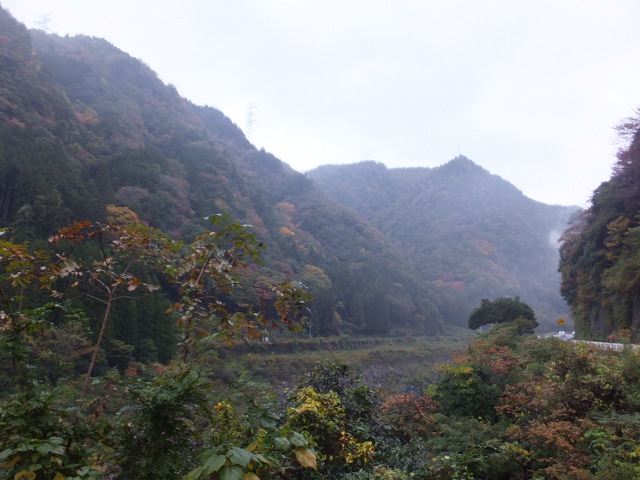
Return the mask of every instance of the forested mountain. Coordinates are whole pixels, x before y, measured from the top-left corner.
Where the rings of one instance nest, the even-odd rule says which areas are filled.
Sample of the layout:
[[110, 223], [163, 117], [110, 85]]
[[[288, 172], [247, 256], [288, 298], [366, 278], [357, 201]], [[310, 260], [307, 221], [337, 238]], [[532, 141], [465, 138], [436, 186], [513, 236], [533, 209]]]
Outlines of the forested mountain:
[[[310, 180], [264, 150], [257, 150], [225, 115], [214, 108], [197, 106], [180, 96], [174, 87], [164, 85], [150, 68], [101, 39], [80, 36], [69, 38], [27, 30], [5, 11], [0, 12], [0, 227], [9, 228], [10, 240], [39, 245], [57, 229], [79, 219], [114, 222], [139, 221], [188, 241], [205, 229], [203, 217], [215, 213], [227, 213], [245, 225], [267, 246], [262, 267], [244, 272], [251, 284], [266, 285], [289, 279], [302, 282], [316, 299], [310, 307], [310, 334], [353, 333], [387, 333], [394, 329], [431, 334], [442, 331], [442, 317], [436, 307], [434, 289], [415, 281], [410, 267], [389, 240], [347, 208], [318, 191]], [[163, 299], [148, 297], [144, 302], [160, 302], [155, 308], [135, 302], [115, 314], [111, 336], [140, 350], [150, 334], [156, 348], [171, 342], [146, 328], [134, 328], [130, 319], [153, 325], [150, 315], [163, 315]]]
[[563, 233], [561, 251], [562, 293], [571, 307], [576, 323], [576, 331], [580, 338], [603, 339], [611, 335], [640, 337], [640, 117], [635, 117], [619, 127], [620, 134], [628, 140], [628, 145], [620, 151], [610, 179], [602, 183], [593, 193], [590, 207], [574, 217], [569, 228]]
[[352, 165], [322, 166], [308, 173], [318, 187], [351, 208], [390, 238], [415, 268], [422, 283], [437, 286], [440, 309], [444, 317], [463, 325], [471, 310], [479, 304], [481, 298], [511, 297], [518, 296], [534, 307], [542, 323], [551, 326], [558, 317], [566, 314], [566, 306], [559, 293], [560, 278], [557, 269], [558, 257], [556, 240], [570, 216], [578, 208], [546, 205], [530, 199], [508, 182], [488, 172], [467, 158], [460, 156], [440, 167], [387, 169], [384, 165], [370, 161]]
[[[25, 29], [6, 12], [0, 10], [0, 223], [9, 228], [12, 241], [29, 241], [34, 245], [73, 220], [139, 221], [186, 240], [203, 231], [207, 214], [224, 212], [249, 226], [266, 247], [263, 266], [246, 273], [252, 283], [265, 284], [287, 278], [304, 283], [316, 299], [311, 308], [311, 334], [407, 331], [433, 334], [441, 331], [444, 323], [464, 325], [469, 312], [484, 297], [517, 296], [532, 304], [543, 324], [563, 313], [564, 304], [557, 294], [555, 246], [547, 240], [554, 229], [561, 230], [569, 209], [544, 205], [527, 199], [513, 187], [462, 157], [438, 169], [388, 169], [371, 161], [348, 167], [324, 167], [305, 176], [247, 141], [242, 131], [217, 109], [195, 105], [179, 95], [174, 87], [163, 84], [151, 69], [104, 40], [85, 36], [65, 37]], [[146, 328], [118, 339], [139, 347], [149, 333]], [[121, 325], [114, 320], [113, 336], [121, 335]], [[131, 306], [122, 318], [133, 315]], [[168, 341], [154, 338], [157, 346]], [[137, 311], [152, 311], [140, 305]]]

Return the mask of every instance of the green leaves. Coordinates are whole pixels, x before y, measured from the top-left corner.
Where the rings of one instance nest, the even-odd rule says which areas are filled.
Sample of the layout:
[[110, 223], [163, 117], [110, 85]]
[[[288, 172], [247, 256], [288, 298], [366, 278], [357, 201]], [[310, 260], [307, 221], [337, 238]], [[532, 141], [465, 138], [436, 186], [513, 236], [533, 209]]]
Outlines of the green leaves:
[[227, 454], [230, 462], [233, 464], [238, 465], [245, 467], [256, 457], [252, 453], [248, 451], [238, 447], [232, 447]]
[[244, 470], [240, 467], [236, 466], [228, 466], [221, 470], [220, 475], [220, 480], [241, 480], [244, 474]]
[[308, 445], [308, 441], [306, 439], [302, 434], [295, 432], [293, 432], [289, 439], [289, 442], [296, 447], [304, 447]]
[[202, 467], [202, 473], [206, 475], [219, 471], [221, 467], [225, 464], [227, 460], [226, 456], [215, 453], [210, 456], [210, 457], [206, 459]]
[[220, 480], [239, 480], [245, 478], [254, 478], [246, 475], [252, 475], [252, 470], [264, 467], [271, 467], [271, 462], [266, 459], [263, 455], [257, 455], [241, 447], [233, 446], [223, 455], [218, 453], [220, 451], [220, 447], [213, 448], [207, 452], [202, 465], [188, 473], [183, 480], [196, 480], [204, 478], [209, 478], [218, 471]]
[[285, 451], [289, 449], [291, 447], [291, 443], [287, 438], [283, 437], [278, 437], [274, 438], [274, 445], [277, 449]]
[[50, 454], [61, 455], [65, 452], [65, 448], [63, 445], [64, 440], [59, 437], [50, 437], [47, 441], [35, 447], [36, 451], [42, 454]]
[[[89, 351], [92, 356], [85, 379], [82, 396], [88, 393], [92, 373], [115, 304], [118, 300], [138, 296], [155, 289], [141, 274], [154, 270], [165, 277], [158, 283], [175, 285], [172, 294], [178, 297], [171, 311], [181, 313], [178, 325], [182, 338], [182, 362], [175, 362], [147, 382], [142, 379], [128, 386], [129, 404], [118, 413], [119, 421], [108, 441], [115, 449], [113, 456], [122, 475], [141, 479], [178, 478], [191, 468], [198, 452], [193, 449], [194, 435], [203, 441], [210, 439], [203, 432], [214, 420], [203, 393], [204, 387], [192, 360], [215, 340], [230, 341], [235, 338], [262, 338], [266, 327], [278, 325], [277, 318], [290, 328], [295, 328], [310, 297], [296, 283], [255, 287], [261, 298], [252, 306], [239, 302], [233, 304], [233, 293], [244, 287], [255, 288], [240, 282], [240, 270], [250, 264], [259, 262], [259, 253], [264, 246], [248, 230], [225, 215], [212, 217], [212, 231], [206, 232], [187, 245], [177, 244], [159, 231], [141, 225], [109, 225], [79, 221], [61, 230], [50, 239], [52, 250], [56, 251], [53, 261], [32, 253], [22, 246], [0, 241], [0, 262], [4, 267], [3, 286], [10, 285], [12, 296], [2, 296], [6, 303], [0, 313], [2, 341], [15, 347], [14, 363], [27, 369], [28, 345], [35, 343], [29, 335], [42, 335], [46, 323], [39, 320], [50, 310], [64, 310], [63, 300], [31, 312], [21, 307], [21, 296], [12, 294], [28, 287], [55, 286], [51, 293], [56, 299], [83, 296], [102, 308], [97, 341]], [[229, 480], [257, 478], [259, 471], [276, 471], [295, 462], [294, 456], [300, 457], [300, 464], [311, 465], [314, 458], [306, 439], [299, 434], [278, 431], [278, 416], [265, 410], [253, 417], [245, 432], [251, 443], [243, 449], [237, 437], [224, 439], [224, 447], [208, 450], [200, 466], [188, 474], [189, 479], [216, 477]], [[27, 443], [3, 448], [2, 457], [9, 461], [26, 453], [53, 461], [67, 455], [70, 442], [63, 434], [44, 437], [39, 433]], [[109, 350], [129, 355], [134, 347], [117, 338], [111, 338]], [[26, 422], [30, 414], [16, 403], [16, 417]], [[47, 399], [38, 413], [48, 419], [46, 407], [53, 400]], [[23, 406], [35, 407], [31, 398]], [[15, 469], [29, 470], [23, 465], [15, 465]], [[272, 441], [275, 436], [285, 440]]]
[[469, 328], [476, 329], [484, 325], [491, 324], [498, 324], [519, 321], [518, 326], [522, 331], [519, 333], [533, 333], [534, 329], [538, 326], [533, 309], [528, 305], [517, 298], [502, 297], [492, 301], [486, 299], [482, 299], [481, 306], [472, 311], [468, 323]]
[[204, 456], [204, 460], [202, 465], [188, 473], [184, 478], [184, 480], [196, 480], [204, 476], [205, 477], [209, 476], [214, 473], [219, 471], [227, 462], [227, 457], [218, 453], [219, 448], [215, 448], [208, 451]]
[[[165, 265], [164, 272], [179, 289], [180, 298], [170, 310], [181, 314], [177, 326], [186, 338], [182, 345], [184, 358], [201, 346], [203, 339], [213, 339], [211, 335], [217, 332], [220, 340], [230, 342], [236, 338], [262, 338], [265, 327], [278, 325], [275, 321], [267, 317], [267, 311], [272, 304], [281, 320], [291, 330], [305, 320], [302, 311], [311, 297], [299, 287], [288, 282], [271, 287], [248, 285], [240, 281], [240, 273], [247, 265], [260, 263], [259, 253], [265, 247], [245, 226], [233, 221], [228, 214], [217, 214], [209, 216], [213, 229], [196, 237], [192, 243], [183, 246], [173, 261]], [[220, 299], [224, 296], [248, 287], [260, 294], [259, 311], [244, 302], [229, 306]]]
[[561, 239], [559, 269], [562, 275], [561, 293], [571, 306], [578, 339], [603, 338], [611, 334], [617, 334], [625, 329], [638, 329], [631, 319], [637, 317], [640, 262], [638, 258], [640, 252], [638, 203], [640, 199], [639, 150], [640, 140], [638, 118], [634, 118], [623, 127], [623, 131], [632, 139], [627, 148], [619, 151], [618, 158], [611, 178], [600, 185], [593, 193], [590, 207], [574, 217]]

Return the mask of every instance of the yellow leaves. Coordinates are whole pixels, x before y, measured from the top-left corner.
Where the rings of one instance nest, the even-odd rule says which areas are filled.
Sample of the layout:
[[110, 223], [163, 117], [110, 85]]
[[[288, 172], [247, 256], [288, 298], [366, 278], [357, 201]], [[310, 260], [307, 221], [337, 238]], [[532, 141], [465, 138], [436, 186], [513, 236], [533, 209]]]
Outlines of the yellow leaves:
[[359, 442], [351, 435], [343, 431], [339, 441], [341, 445], [342, 454], [341, 455], [346, 462], [350, 464], [360, 460], [366, 463], [374, 458], [374, 449], [372, 441]]
[[139, 218], [136, 213], [127, 207], [119, 207], [115, 205], [111, 204], [106, 206], [107, 215], [107, 219], [110, 224], [125, 225], [136, 225], [141, 223]]
[[[303, 430], [310, 436], [309, 440], [328, 458], [340, 459], [346, 463], [367, 462], [373, 458], [374, 450], [372, 442], [360, 442], [346, 430], [346, 415], [339, 397], [335, 392], [321, 393], [316, 392], [312, 387], [307, 387], [296, 394], [296, 406], [289, 409], [290, 419], [295, 427]], [[309, 450], [307, 446], [291, 441], [297, 447], [295, 451], [296, 457], [301, 464], [306, 467], [316, 468], [316, 461], [315, 454]]]
[[373, 459], [374, 455], [374, 447], [372, 441], [365, 441], [359, 445], [357, 450], [358, 456], [364, 460], [365, 463]]
[[325, 394], [316, 392], [312, 387], [308, 387], [296, 394], [296, 400], [297, 406], [290, 409], [290, 411], [298, 416], [307, 418], [308, 421], [313, 418], [321, 423], [326, 420], [342, 419], [344, 416], [344, 411], [339, 398], [336, 393], [332, 391]]
[[32, 471], [23, 470], [15, 474], [14, 479], [15, 480], [32, 480], [36, 479], [36, 473]]
[[467, 364], [458, 363], [460, 364], [456, 364], [442, 365], [440, 368], [443, 372], [448, 373], [457, 377], [466, 377], [472, 374], [474, 371], [473, 367]]
[[22, 456], [17, 455], [4, 463], [0, 464], [0, 469], [10, 469], [16, 464], [20, 461], [22, 460]]
[[244, 474], [241, 480], [260, 480], [260, 479], [255, 473], [251, 472], [248, 472]]
[[615, 260], [619, 254], [618, 249], [624, 244], [625, 236], [627, 233], [631, 220], [628, 218], [623, 216], [619, 216], [607, 225], [608, 237], [605, 239], [604, 243], [607, 248], [605, 255], [608, 260]]
[[295, 451], [296, 458], [301, 465], [306, 468], [312, 468], [317, 470], [317, 459], [314, 453], [308, 448], [297, 448]]
[[95, 124], [100, 122], [99, 117], [97, 112], [91, 108], [87, 107], [83, 111], [77, 110], [75, 112], [76, 116], [81, 123], [88, 124]]
[[282, 227], [279, 229], [279, 233], [284, 236], [294, 236], [297, 234], [287, 227]]
[[260, 440], [256, 439], [255, 440], [248, 444], [245, 448], [248, 452], [253, 452], [259, 447], [261, 443]]

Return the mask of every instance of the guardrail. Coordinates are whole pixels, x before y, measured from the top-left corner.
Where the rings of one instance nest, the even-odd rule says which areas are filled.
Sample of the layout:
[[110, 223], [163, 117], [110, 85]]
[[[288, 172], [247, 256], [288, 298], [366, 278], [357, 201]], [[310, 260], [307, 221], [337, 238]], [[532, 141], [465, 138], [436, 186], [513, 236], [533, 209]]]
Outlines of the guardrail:
[[553, 333], [547, 333], [538, 335], [538, 338], [549, 338], [553, 337], [557, 338], [574, 343], [580, 343], [589, 344], [602, 349], [611, 349], [617, 351], [621, 351], [627, 345], [637, 349], [640, 345], [634, 344], [623, 343], [577, 340], [574, 337], [574, 332], [568, 332], [560, 331]]
[[619, 351], [623, 350], [625, 346], [629, 346], [635, 349], [636, 348], [640, 347], [640, 345], [634, 344], [627, 344], [608, 342], [586, 341], [582, 340], [578, 340], [572, 339], [571, 342], [576, 343], [584, 343], [596, 346], [597, 348], [608, 349]]

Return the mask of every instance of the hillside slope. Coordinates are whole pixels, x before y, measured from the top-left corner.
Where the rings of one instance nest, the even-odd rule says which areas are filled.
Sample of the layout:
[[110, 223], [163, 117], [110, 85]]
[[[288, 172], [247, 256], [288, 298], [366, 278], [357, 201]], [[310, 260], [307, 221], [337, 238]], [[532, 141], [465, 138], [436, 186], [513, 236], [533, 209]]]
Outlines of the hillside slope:
[[583, 339], [605, 339], [611, 335], [623, 338], [630, 336], [637, 341], [640, 336], [640, 217], [638, 213], [640, 209], [640, 114], [618, 127], [627, 144], [619, 153], [610, 179], [602, 183], [593, 193], [590, 206], [572, 219], [571, 226], [563, 233], [561, 249], [562, 294], [571, 306], [576, 323], [576, 334]]
[[353, 209], [390, 238], [419, 273], [420, 282], [438, 287], [441, 311], [446, 319], [464, 325], [471, 309], [479, 305], [480, 299], [504, 296], [517, 296], [534, 307], [542, 323], [550, 328], [558, 317], [566, 315], [567, 308], [559, 293], [560, 276], [557, 271], [558, 257], [556, 240], [575, 208], [546, 205], [527, 198], [510, 183], [488, 172], [467, 158], [460, 156], [440, 167], [430, 169], [422, 168], [387, 169], [384, 165], [369, 161], [352, 165], [322, 166], [307, 173], [317, 185], [333, 197]]
[[164, 85], [150, 68], [103, 40], [84, 36], [64, 37], [27, 30], [5, 11], [0, 9], [1, 116], [0, 133], [0, 226], [10, 228], [12, 241], [38, 241], [65, 224], [78, 219], [108, 221], [107, 206], [131, 210], [143, 222], [188, 240], [207, 226], [202, 217], [222, 211], [247, 224], [267, 247], [264, 267], [246, 273], [254, 283], [265, 284], [288, 278], [306, 284], [316, 300], [311, 307], [311, 335], [342, 332], [387, 333], [393, 328], [435, 334], [443, 328], [432, 290], [421, 288], [391, 242], [347, 208], [318, 191], [310, 180], [264, 150], [257, 150], [221, 111], [196, 105], [181, 97], [173, 87]]

